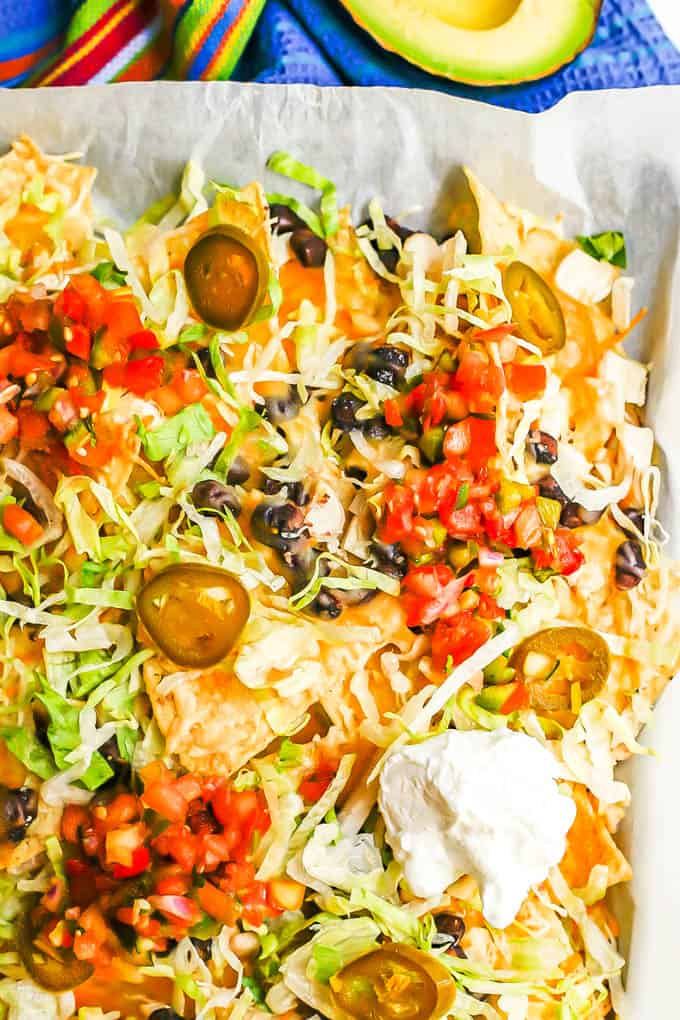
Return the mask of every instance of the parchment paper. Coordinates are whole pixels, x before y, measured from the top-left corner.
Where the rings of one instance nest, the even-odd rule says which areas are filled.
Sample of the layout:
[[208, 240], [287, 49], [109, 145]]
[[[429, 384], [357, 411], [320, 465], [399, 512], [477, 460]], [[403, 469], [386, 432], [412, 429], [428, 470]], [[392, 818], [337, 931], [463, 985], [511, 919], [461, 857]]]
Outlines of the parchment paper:
[[[680, 301], [678, 245], [680, 209], [680, 88], [573, 94], [551, 111], [535, 117], [423, 91], [239, 85], [224, 83], [157, 83], [0, 93], [0, 144], [26, 131], [49, 151], [80, 151], [99, 171], [97, 193], [100, 207], [127, 221], [176, 185], [184, 162], [190, 157], [201, 160], [209, 176], [221, 181], [243, 183], [254, 177], [268, 181], [263, 167], [270, 152], [285, 148], [337, 181], [341, 199], [358, 209], [373, 195], [381, 196], [388, 210], [397, 213], [420, 204], [424, 212], [408, 220], [418, 225], [441, 217], [452, 172], [463, 162], [469, 164], [498, 195], [546, 216], [564, 212], [569, 233], [622, 228], [628, 243], [630, 270], [637, 278], [636, 303], [650, 305], [650, 313], [630, 348], [653, 360], [648, 417], [655, 428], [667, 469], [662, 515], [680, 551]], [[656, 1020], [680, 1016], [677, 986], [680, 955], [680, 691], [669, 689], [647, 738], [659, 753], [655, 759], [637, 759], [627, 773], [633, 787], [633, 807], [621, 837], [634, 865], [635, 880], [622, 898], [623, 942], [628, 958], [628, 1020]], [[279, 179], [270, 179], [271, 190], [284, 190]]]

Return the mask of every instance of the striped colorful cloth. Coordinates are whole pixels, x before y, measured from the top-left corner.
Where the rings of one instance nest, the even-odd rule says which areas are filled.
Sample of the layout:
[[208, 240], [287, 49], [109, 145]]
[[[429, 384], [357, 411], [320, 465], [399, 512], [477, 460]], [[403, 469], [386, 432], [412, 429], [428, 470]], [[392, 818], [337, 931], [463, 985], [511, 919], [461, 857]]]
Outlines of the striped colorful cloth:
[[182, 79], [205, 79], [228, 78], [240, 56], [266, 0], [83, 0], [0, 0], [0, 85], [68, 85], [149, 79], [163, 76]]
[[570, 65], [543, 80], [510, 87], [474, 88], [437, 78], [383, 49], [353, 22], [339, 0], [266, 0], [234, 0], [0, 0], [0, 85], [65, 85], [158, 78], [252, 80], [269, 83], [307, 82], [319, 85], [358, 84], [429, 88], [533, 112], [549, 108], [570, 91], [680, 83], [680, 53], [665, 36], [645, 0], [603, 0], [597, 32], [589, 48]]

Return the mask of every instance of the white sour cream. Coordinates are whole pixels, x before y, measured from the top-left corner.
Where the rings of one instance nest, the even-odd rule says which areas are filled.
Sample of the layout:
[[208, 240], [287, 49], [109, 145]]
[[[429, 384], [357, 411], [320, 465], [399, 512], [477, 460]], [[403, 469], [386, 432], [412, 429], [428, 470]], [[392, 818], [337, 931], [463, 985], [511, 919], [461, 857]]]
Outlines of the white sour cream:
[[448, 731], [424, 742], [400, 748], [388, 758], [381, 773], [379, 803], [386, 827], [386, 837], [414, 895], [426, 899], [441, 895], [445, 889], [463, 875], [473, 875], [480, 889], [484, 916], [493, 927], [506, 928], [513, 921], [530, 889], [543, 881], [565, 853], [566, 835], [574, 820], [576, 809], [573, 800], [559, 791], [556, 781], [557, 761], [535, 738], [508, 730], [487, 731]]

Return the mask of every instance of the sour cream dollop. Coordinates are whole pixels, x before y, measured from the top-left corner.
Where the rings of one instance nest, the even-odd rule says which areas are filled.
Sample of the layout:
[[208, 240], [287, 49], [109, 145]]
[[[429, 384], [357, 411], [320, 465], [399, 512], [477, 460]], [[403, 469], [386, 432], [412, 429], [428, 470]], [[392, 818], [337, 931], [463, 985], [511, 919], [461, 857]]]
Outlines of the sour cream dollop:
[[513, 921], [530, 889], [543, 881], [565, 853], [566, 835], [577, 813], [573, 800], [560, 792], [556, 782], [557, 761], [535, 738], [508, 730], [488, 732], [450, 730], [423, 742], [398, 749], [388, 758], [381, 772], [379, 806], [385, 822], [387, 839], [414, 895], [426, 899], [440, 895], [463, 874], [475, 877], [481, 894], [484, 916], [493, 927], [505, 928]]

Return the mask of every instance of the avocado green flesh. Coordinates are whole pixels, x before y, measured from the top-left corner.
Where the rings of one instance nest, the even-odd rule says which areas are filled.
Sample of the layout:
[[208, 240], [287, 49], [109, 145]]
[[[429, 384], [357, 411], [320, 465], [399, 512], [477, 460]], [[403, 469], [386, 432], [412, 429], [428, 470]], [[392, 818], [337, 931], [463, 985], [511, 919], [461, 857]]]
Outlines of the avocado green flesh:
[[587, 45], [595, 29], [601, 0], [342, 0], [354, 19], [385, 47], [394, 50], [412, 62], [436, 74], [478, 85], [504, 84], [544, 77], [570, 60]]

